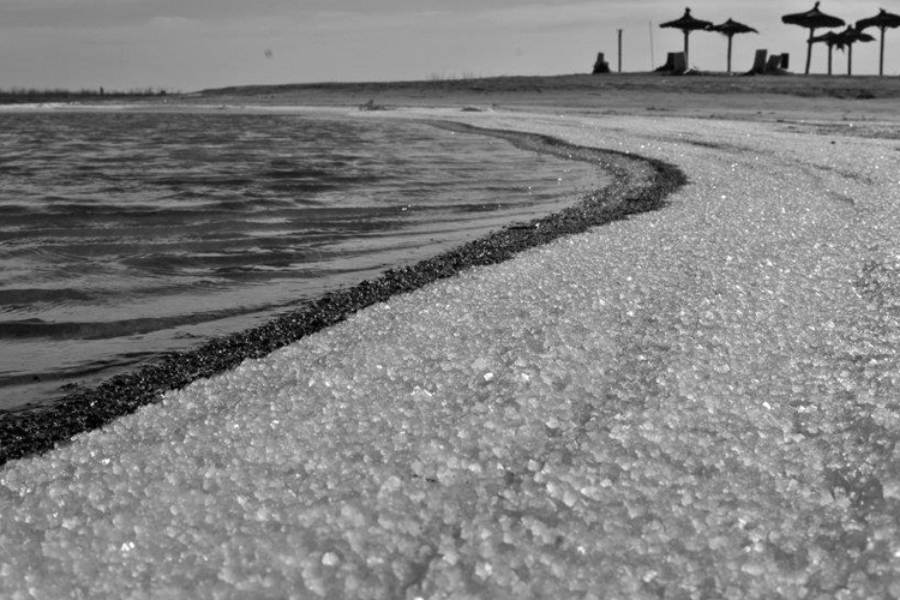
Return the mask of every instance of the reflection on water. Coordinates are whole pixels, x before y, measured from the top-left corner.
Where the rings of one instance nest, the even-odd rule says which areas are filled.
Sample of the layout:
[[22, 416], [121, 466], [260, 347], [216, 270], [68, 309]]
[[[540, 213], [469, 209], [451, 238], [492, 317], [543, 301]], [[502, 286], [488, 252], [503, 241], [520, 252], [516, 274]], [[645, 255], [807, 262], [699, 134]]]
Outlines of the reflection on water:
[[422, 124], [282, 115], [96, 112], [0, 114], [0, 410], [58, 396], [62, 385], [90, 383], [155, 354], [196, 344], [201, 339], [249, 328], [328, 290], [374, 276], [385, 268], [413, 262], [514, 221], [527, 220], [571, 203], [578, 193], [606, 183], [598, 168], [517, 150], [504, 141], [484, 136], [454, 134]]

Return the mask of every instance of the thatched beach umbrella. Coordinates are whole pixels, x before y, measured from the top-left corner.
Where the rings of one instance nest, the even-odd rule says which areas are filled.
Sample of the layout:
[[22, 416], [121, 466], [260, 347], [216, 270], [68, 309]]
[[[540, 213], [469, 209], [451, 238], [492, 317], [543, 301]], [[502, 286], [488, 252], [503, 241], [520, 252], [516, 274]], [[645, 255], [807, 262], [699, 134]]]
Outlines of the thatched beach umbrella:
[[690, 70], [689, 53], [689, 35], [692, 31], [701, 30], [705, 30], [712, 26], [711, 22], [700, 20], [692, 17], [690, 8], [686, 8], [683, 16], [679, 19], [661, 24], [660, 28], [673, 28], [682, 30], [684, 35], [685, 68]]
[[889, 13], [881, 8], [879, 14], [873, 17], [857, 21], [856, 26], [857, 30], [862, 31], [869, 27], [877, 27], [881, 30], [880, 47], [879, 76], [883, 76], [885, 28], [895, 28], [900, 27], [900, 15]]
[[852, 27], [847, 27], [846, 30], [837, 34], [840, 39], [841, 37], [842, 45], [847, 47], [848, 55], [848, 63], [847, 76], [852, 75], [852, 52], [853, 44], [857, 42], [869, 42], [874, 41], [874, 37], [868, 34], [859, 31]]
[[829, 31], [822, 35], [812, 38], [812, 43], [825, 43], [828, 48], [828, 75], [832, 75], [833, 53], [833, 49], [836, 47], [843, 50], [844, 42], [840, 34]]
[[808, 42], [808, 49], [805, 73], [809, 75], [811, 60], [811, 55], [813, 42], [812, 40], [815, 36], [815, 30], [821, 28], [833, 28], [845, 25], [845, 21], [839, 18], [824, 13], [819, 10], [820, 1], [817, 1], [812, 9], [806, 12], [786, 15], [782, 17], [783, 23], [801, 26], [810, 30]]
[[726, 22], [710, 27], [708, 30], [718, 32], [728, 37], [727, 72], [730, 74], [732, 70], [732, 39], [735, 34], [751, 33], [758, 33], [757, 30], [742, 23], [734, 21], [730, 17]]

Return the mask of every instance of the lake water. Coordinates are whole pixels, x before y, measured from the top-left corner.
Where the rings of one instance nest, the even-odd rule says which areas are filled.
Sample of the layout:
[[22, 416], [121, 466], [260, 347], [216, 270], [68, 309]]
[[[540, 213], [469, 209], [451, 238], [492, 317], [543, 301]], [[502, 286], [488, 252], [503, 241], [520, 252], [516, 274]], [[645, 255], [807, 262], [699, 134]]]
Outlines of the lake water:
[[609, 182], [596, 166], [520, 150], [503, 140], [485, 135], [454, 133], [423, 123], [287, 114], [95, 111], [67, 112], [0, 112], [0, 411], [54, 400], [76, 385], [91, 385], [164, 352], [190, 347], [205, 339], [250, 328], [325, 292], [377, 276], [383, 269], [415, 262], [509, 224], [553, 212]]

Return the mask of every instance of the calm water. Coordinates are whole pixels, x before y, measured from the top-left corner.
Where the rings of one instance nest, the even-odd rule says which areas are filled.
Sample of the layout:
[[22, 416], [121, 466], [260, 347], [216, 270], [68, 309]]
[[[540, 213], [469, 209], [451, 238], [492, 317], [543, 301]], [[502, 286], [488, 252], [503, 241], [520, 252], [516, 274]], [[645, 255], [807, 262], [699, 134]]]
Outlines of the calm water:
[[328, 290], [375, 276], [388, 267], [414, 262], [508, 224], [554, 211], [607, 182], [596, 167], [517, 150], [505, 141], [481, 135], [453, 134], [424, 124], [288, 115], [93, 112], [89, 113], [30, 113], [0, 113], [0, 410], [60, 397], [63, 386], [90, 385], [162, 352], [190, 347], [203, 339], [249, 328]]

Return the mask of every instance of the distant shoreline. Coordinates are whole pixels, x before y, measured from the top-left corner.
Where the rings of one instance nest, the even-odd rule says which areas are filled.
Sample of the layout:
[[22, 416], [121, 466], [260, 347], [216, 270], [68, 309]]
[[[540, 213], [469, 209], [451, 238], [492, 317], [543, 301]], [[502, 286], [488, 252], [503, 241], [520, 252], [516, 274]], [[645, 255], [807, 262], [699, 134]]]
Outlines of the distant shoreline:
[[156, 97], [166, 97], [171, 93], [166, 90], [149, 88], [141, 90], [118, 91], [112, 90], [108, 91], [102, 88], [74, 90], [62, 89], [14, 89], [0, 89], [0, 105], [12, 105], [71, 102], [100, 102], [130, 100], [143, 100]]
[[[494, 110], [601, 115], [642, 115], [755, 120], [877, 120], [899, 122], [900, 76], [755, 75], [750, 76], [709, 73], [680, 76], [649, 72], [643, 73], [580, 74], [549, 76], [513, 76], [478, 78], [436, 78], [419, 81], [369, 82], [330, 82], [270, 85], [245, 85], [183, 93], [134, 93], [93, 95], [76, 92], [64, 97], [53, 92], [42, 95], [18, 96], [15, 104], [29, 103], [36, 105], [59, 103], [72, 108], [91, 103], [93, 108], [110, 103], [125, 104], [131, 109], [223, 108], [262, 109], [283, 108], [380, 109], [437, 108], [477, 110]], [[0, 90], [0, 105], [11, 105]]]

